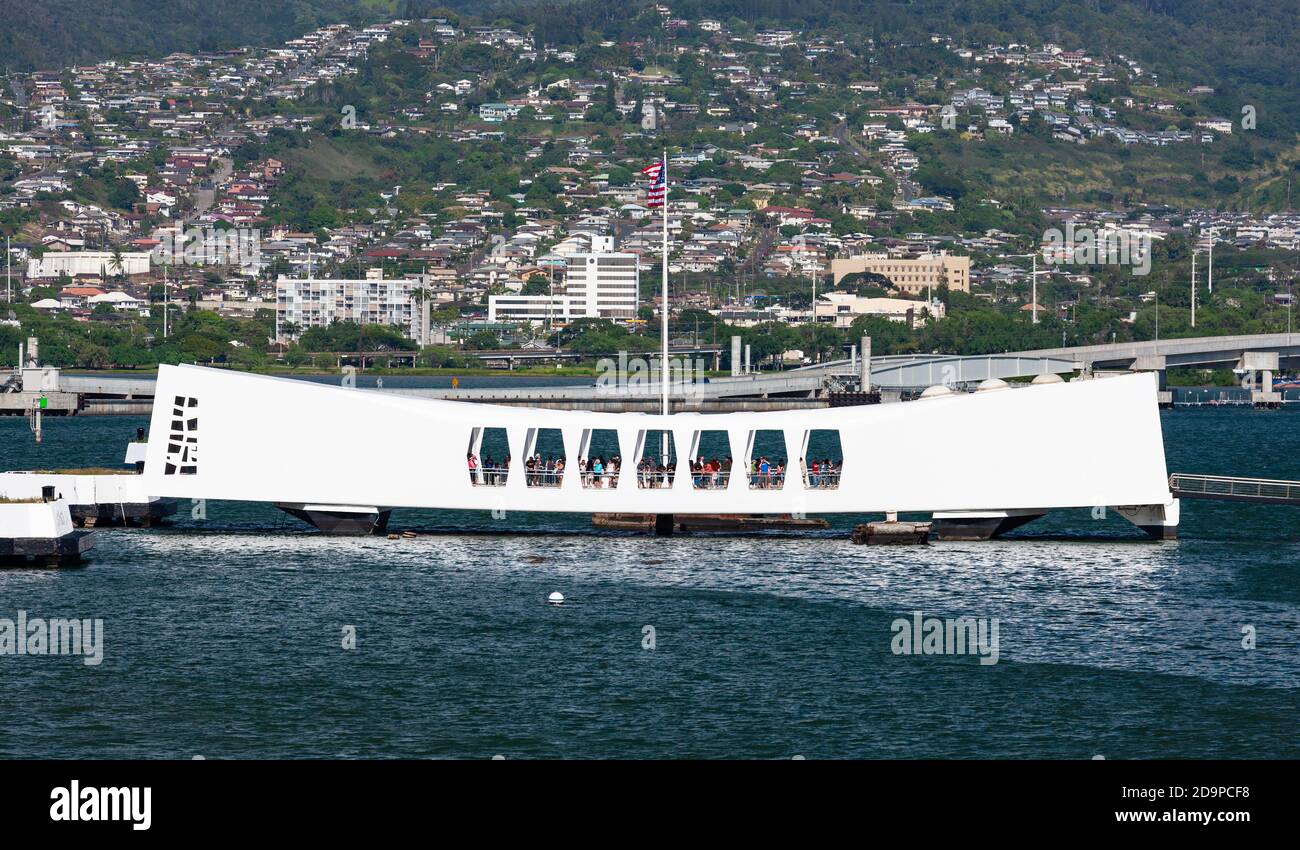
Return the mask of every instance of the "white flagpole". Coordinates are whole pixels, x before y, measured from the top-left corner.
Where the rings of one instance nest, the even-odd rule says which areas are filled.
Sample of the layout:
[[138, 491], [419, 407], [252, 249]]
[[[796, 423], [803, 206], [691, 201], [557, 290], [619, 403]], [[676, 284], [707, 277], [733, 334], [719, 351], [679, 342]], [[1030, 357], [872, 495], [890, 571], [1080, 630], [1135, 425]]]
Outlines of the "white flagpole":
[[668, 239], [668, 208], [667, 167], [666, 150], [664, 150], [662, 160], [662, 177], [664, 185], [663, 208], [663, 231], [661, 325], [661, 355], [662, 413], [666, 416], [670, 413], [669, 392], [668, 342], [668, 300], [669, 296], [668, 277], [669, 244]]

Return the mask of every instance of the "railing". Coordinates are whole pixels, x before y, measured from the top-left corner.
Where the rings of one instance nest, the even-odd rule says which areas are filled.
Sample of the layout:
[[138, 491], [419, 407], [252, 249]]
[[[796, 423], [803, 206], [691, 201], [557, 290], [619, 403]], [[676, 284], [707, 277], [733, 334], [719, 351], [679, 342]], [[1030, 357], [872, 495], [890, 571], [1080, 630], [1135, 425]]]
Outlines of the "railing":
[[696, 470], [692, 469], [691, 474], [694, 489], [701, 489], [706, 490], [727, 488], [731, 474], [729, 470]]
[[596, 471], [589, 466], [582, 471], [582, 484], [585, 489], [616, 489], [619, 476], [619, 467], [615, 465], [608, 465], [602, 464], [600, 471]]
[[760, 470], [749, 472], [749, 490], [779, 490], [783, 488], [786, 473], [784, 468], [771, 468], [766, 472]]
[[809, 470], [805, 472], [805, 484], [810, 489], [838, 489], [841, 472], [837, 467], [830, 470]]
[[642, 489], [658, 489], [671, 488], [675, 477], [676, 468], [662, 468], [654, 467], [650, 468], [638, 467], [637, 472], [638, 487]]
[[1169, 477], [1169, 488], [1176, 496], [1192, 498], [1208, 498], [1288, 504], [1300, 504], [1300, 482], [1293, 481], [1217, 476], [1174, 474]]
[[499, 466], [474, 467], [469, 470], [471, 483], [475, 486], [489, 486], [498, 487], [505, 486], [509, 471], [509, 466]]
[[526, 475], [526, 482], [528, 487], [560, 487], [565, 472], [565, 468], [562, 463], [558, 468], [545, 468], [529, 470]]

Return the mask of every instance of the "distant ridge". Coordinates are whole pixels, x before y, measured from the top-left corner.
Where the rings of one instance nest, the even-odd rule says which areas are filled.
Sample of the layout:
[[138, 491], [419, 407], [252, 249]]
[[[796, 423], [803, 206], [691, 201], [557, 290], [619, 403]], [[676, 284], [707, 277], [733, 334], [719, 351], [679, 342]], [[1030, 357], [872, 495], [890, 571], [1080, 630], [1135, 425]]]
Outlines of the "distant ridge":
[[4, 0], [0, 26], [0, 69], [6, 72], [52, 69], [113, 58], [154, 58], [174, 52], [196, 52], [284, 42], [320, 26], [335, 23], [370, 23], [400, 17], [430, 16], [438, 9], [480, 9], [494, 5], [492, 0], [293, 0], [268, 2], [264, 0]]

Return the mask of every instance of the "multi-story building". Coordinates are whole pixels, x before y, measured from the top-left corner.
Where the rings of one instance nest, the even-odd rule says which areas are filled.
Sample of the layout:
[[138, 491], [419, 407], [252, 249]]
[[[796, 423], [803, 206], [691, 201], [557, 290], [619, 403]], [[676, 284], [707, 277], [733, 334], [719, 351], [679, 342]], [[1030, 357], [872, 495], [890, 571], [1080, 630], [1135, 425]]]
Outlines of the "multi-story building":
[[639, 258], [637, 254], [614, 251], [613, 237], [593, 235], [590, 251], [573, 253], [565, 257], [566, 269], [562, 288], [553, 294], [532, 296], [518, 295], [489, 295], [489, 322], [516, 321], [565, 323], [580, 318], [634, 319], [638, 310]]
[[365, 279], [278, 278], [276, 284], [276, 337], [281, 340], [288, 337], [283, 328], [294, 327], [297, 334], [311, 327], [328, 325], [336, 321], [397, 326], [411, 339], [418, 338], [418, 312], [411, 292], [421, 284], [417, 279], [383, 279], [381, 269], [370, 269]]
[[900, 291], [912, 294], [923, 294], [929, 289], [947, 286], [950, 291], [970, 292], [970, 258], [940, 252], [936, 254], [924, 254], [915, 258], [892, 257], [884, 253], [866, 254], [855, 257], [832, 260], [831, 267], [834, 285], [838, 285], [845, 276], [856, 273], [871, 272], [887, 277]]

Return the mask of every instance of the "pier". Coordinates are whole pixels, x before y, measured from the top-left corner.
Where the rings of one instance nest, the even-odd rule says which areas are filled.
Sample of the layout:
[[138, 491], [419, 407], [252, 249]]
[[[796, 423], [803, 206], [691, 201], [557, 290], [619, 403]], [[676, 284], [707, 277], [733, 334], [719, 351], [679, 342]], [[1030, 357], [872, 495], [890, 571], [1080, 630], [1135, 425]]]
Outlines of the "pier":
[[1263, 504], [1286, 505], [1300, 505], [1300, 481], [1291, 481], [1238, 477], [1199, 475], [1176, 473], [1170, 476], [1170, 491], [1179, 498], [1236, 501]]
[[94, 546], [93, 532], [74, 530], [67, 501], [56, 495], [54, 488], [46, 486], [38, 497], [25, 499], [0, 498], [0, 566], [24, 566], [35, 563], [47, 566], [77, 565]]

